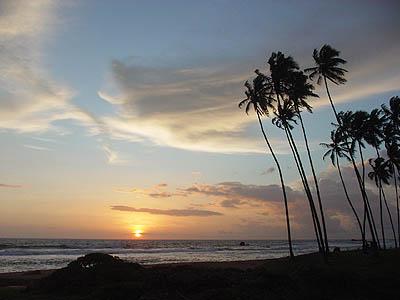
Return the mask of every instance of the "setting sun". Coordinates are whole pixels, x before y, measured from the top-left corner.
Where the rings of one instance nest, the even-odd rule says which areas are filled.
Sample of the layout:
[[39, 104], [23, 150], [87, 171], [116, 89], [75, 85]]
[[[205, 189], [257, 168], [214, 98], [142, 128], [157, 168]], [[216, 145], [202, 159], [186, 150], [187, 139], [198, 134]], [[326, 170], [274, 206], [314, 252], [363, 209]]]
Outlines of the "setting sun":
[[137, 238], [141, 238], [143, 234], [143, 231], [138, 229], [134, 231], [134, 236]]

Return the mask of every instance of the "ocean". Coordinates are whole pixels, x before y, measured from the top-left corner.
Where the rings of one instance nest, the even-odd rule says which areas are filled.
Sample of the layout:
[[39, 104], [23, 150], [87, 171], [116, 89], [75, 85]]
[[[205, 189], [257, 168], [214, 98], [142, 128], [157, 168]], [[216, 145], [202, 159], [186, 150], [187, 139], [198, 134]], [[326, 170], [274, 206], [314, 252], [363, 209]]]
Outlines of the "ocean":
[[[240, 240], [100, 240], [68, 239], [4, 239], [0, 240], [0, 273], [61, 268], [78, 257], [93, 252], [100, 252], [118, 256], [123, 259], [144, 264], [154, 264], [188, 262], [215, 261], [228, 261], [251, 260], [283, 257], [288, 255], [288, 245], [286, 241], [272, 240], [245, 240], [246, 246], [240, 246]], [[303, 254], [317, 251], [316, 242], [311, 240], [296, 240], [293, 245], [295, 254]], [[361, 247], [360, 241], [344, 240], [331, 240], [330, 244], [331, 248], [338, 246], [343, 250], [350, 249], [356, 249]]]

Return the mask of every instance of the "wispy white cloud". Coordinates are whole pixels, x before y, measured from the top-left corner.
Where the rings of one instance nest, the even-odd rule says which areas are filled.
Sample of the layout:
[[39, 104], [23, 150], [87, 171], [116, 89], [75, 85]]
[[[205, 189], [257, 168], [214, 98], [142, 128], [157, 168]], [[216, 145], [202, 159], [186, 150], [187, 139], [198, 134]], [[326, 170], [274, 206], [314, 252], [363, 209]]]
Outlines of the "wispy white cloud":
[[[102, 122], [108, 129], [112, 137], [144, 142], [150, 142], [158, 145], [167, 146], [196, 151], [233, 153], [238, 152], [266, 152], [261, 140], [254, 136], [246, 136], [244, 132], [246, 127], [254, 120], [238, 109], [237, 104], [243, 97], [243, 84], [248, 75], [225, 68], [198, 68], [190, 69], [168, 68], [155, 68], [132, 65], [127, 65], [120, 61], [114, 61], [112, 71], [114, 75], [115, 85], [120, 89], [120, 95], [116, 99], [102, 91], [98, 95], [118, 108], [118, 116], [102, 118]], [[284, 149], [280, 140], [274, 140], [278, 152]]]
[[102, 147], [107, 158], [107, 162], [110, 164], [115, 165], [123, 165], [129, 163], [129, 161], [125, 159], [122, 159], [117, 151], [116, 151], [110, 146], [106, 144], [103, 144]]
[[25, 144], [26, 145], [22, 145], [26, 148], [33, 149], [33, 150], [46, 151], [52, 151], [54, 150], [46, 147], [33, 145]]
[[90, 118], [74, 106], [71, 102], [74, 92], [65, 84], [55, 81], [44, 67], [43, 52], [49, 37], [60, 21], [58, 14], [59, 2], [48, 0], [29, 1], [17, 0], [6, 0], [0, 2], [0, 67], [1, 71], [0, 78], [0, 128], [12, 130], [19, 132], [41, 132], [49, 130], [61, 131], [52, 123], [57, 120], [73, 119], [85, 123], [91, 122]]

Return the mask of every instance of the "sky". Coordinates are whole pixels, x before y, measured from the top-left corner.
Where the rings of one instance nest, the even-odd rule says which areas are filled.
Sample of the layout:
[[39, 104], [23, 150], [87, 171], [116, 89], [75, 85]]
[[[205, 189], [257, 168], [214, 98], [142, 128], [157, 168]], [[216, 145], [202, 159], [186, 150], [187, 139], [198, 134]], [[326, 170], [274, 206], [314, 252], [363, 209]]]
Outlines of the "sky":
[[[285, 239], [286, 231], [283, 206], [278, 177], [272, 158], [267, 152], [254, 114], [247, 115], [236, 106], [244, 97], [244, 82], [253, 77], [256, 68], [266, 72], [268, 56], [275, 50], [294, 57], [302, 69], [312, 65], [312, 50], [327, 43], [340, 50], [343, 58], [347, 60], [347, 85], [329, 86], [338, 110], [372, 109], [400, 94], [400, 6], [398, 1], [226, 1], [104, 1], [0, 0], [0, 237], [53, 238], [99, 238], [122, 239], [136, 238], [133, 233], [138, 230], [144, 232], [141, 238], [156, 239]], [[328, 233], [333, 238], [357, 238], [357, 229], [342, 192], [336, 170], [322, 158], [324, 150], [319, 143], [328, 141], [333, 117], [323, 86], [315, 86], [319, 97], [310, 101], [315, 113], [304, 115], [327, 216]], [[294, 239], [313, 238], [307, 204], [283, 133], [266, 119], [265, 126], [282, 166], [289, 195], [289, 203]], [[351, 196], [360, 202], [352, 170], [343, 162], [344, 176], [349, 183]], [[294, 135], [304, 157], [305, 151], [300, 133], [296, 127]], [[368, 187], [371, 198], [377, 195], [371, 183]]]

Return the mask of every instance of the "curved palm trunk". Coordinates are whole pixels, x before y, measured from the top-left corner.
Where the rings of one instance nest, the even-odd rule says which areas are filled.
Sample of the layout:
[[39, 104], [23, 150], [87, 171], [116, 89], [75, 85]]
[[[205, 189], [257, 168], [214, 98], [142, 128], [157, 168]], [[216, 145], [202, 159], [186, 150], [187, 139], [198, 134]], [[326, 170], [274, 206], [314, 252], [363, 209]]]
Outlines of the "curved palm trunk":
[[[366, 171], [364, 160], [361, 144], [362, 143], [358, 142], [358, 146], [360, 155], [360, 159], [362, 163], [362, 178], [363, 188], [365, 191], [365, 176], [366, 174], [365, 169]], [[366, 226], [366, 215], [368, 207], [365, 203], [364, 207], [363, 218], [363, 231], [365, 234]], [[365, 249], [366, 245], [366, 241], [363, 242], [363, 246]]]
[[326, 251], [325, 242], [322, 233], [320, 222], [318, 216], [312, 196], [311, 192], [301, 160], [296, 146], [292, 135], [289, 129], [285, 126], [285, 132], [294, 157], [298, 168], [299, 173], [301, 177], [306, 194], [309, 201], [311, 211], [313, 219], [315, 232], [318, 242], [318, 237], [320, 241], [320, 252], [325, 255]]
[[380, 183], [379, 184], [378, 188], [379, 190], [379, 210], [380, 214], [381, 232], [383, 244], [383, 249], [386, 249], [386, 243], [384, 227], [383, 218], [382, 200], [382, 187]]
[[[378, 239], [378, 235], [376, 227], [372, 209], [368, 200], [366, 203], [366, 205], [364, 205], [364, 218], [363, 222], [364, 222], [363, 226], [364, 233], [365, 231], [365, 222], [367, 211], [369, 211], [370, 216], [371, 214], [371, 219], [374, 227], [375, 233], [375, 235]], [[360, 156], [360, 158], [362, 166], [362, 185], [365, 192], [366, 194], [366, 189], [365, 182], [366, 182], [365, 178], [366, 173], [366, 169], [364, 161], [363, 151], [362, 150], [361, 145], [358, 141], [358, 145]], [[378, 240], [378, 246], [379, 244], [379, 238]]]
[[393, 174], [395, 186], [395, 193], [396, 201], [397, 219], [397, 225], [398, 239], [400, 245], [400, 214], [399, 203], [398, 188], [397, 184], [396, 171], [394, 166], [392, 166], [393, 170]]
[[389, 218], [393, 234], [395, 244], [395, 248], [397, 248], [397, 239], [396, 234], [392, 217], [387, 201], [382, 184], [381, 183], [382, 194], [384, 202]]
[[281, 186], [283, 194], [283, 198], [285, 207], [286, 222], [289, 248], [290, 259], [294, 257], [291, 234], [290, 225], [289, 214], [287, 196], [283, 176], [279, 162], [274, 152], [265, 132], [261, 119], [259, 112], [257, 112], [257, 115], [260, 127], [265, 141], [277, 167], [280, 179]]
[[[379, 239], [377, 233], [377, 231], [373, 216], [372, 211], [370, 207], [368, 199], [362, 179], [355, 162], [353, 156], [350, 151], [349, 151], [350, 155], [357, 178], [363, 199], [364, 203], [366, 218], [368, 221], [371, 233], [372, 241], [380, 247]], [[335, 116], [337, 121], [340, 126], [342, 125], [335, 107], [331, 96], [329, 90], [326, 77], [324, 75], [324, 80], [325, 86], [330, 103]], [[348, 145], [347, 150], [350, 150], [349, 146]]]
[[366, 244], [365, 237], [365, 232], [362, 225], [356, 210], [348, 194], [348, 193], [342, 174], [340, 167], [338, 156], [336, 158], [336, 163], [338, 171], [341, 181], [345, 194], [347, 200], [354, 214], [358, 224], [361, 234], [363, 246], [364, 248]]
[[329, 91], [329, 90], [326, 77], [324, 75], [323, 79], [324, 78], [325, 87], [327, 92], [328, 97], [333, 111], [337, 120], [339, 125], [340, 125], [338, 114], [335, 107]]
[[[364, 203], [364, 210], [365, 216], [368, 221], [371, 233], [371, 237], [373, 242], [379, 246], [379, 241], [378, 237], [376, 233], [376, 227], [373, 219], [372, 212], [371, 210], [371, 215], [370, 217], [370, 212], [367, 211], [370, 209], [368, 198], [366, 193], [365, 188], [358, 170], [355, 163], [354, 158], [350, 150], [350, 146], [347, 146], [347, 150], [349, 150], [350, 155], [357, 178], [361, 192]], [[337, 112], [331, 96], [329, 90], [326, 77], [324, 75], [323, 77], [326, 90], [330, 103], [336, 119], [340, 127], [342, 124]], [[363, 233], [366, 233], [365, 229]]]
[[321, 199], [319, 186], [317, 177], [316, 176], [315, 170], [312, 159], [309, 146], [306, 132], [302, 117], [300, 112], [297, 108], [297, 111], [301, 125], [302, 130], [306, 148], [309, 161], [311, 169], [313, 176], [314, 183], [316, 188], [317, 196], [319, 207], [324, 236], [325, 242], [325, 250], [328, 254], [329, 250], [329, 247], [325, 217], [324, 213]]
[[310, 203], [310, 199], [309, 194], [305, 187], [305, 183], [304, 178], [300, 170], [300, 166], [298, 160], [298, 159], [295, 154], [293, 146], [285, 129], [285, 133], [288, 140], [289, 145], [296, 164], [297, 169], [299, 173], [303, 186], [305, 190], [306, 196], [309, 202], [313, 224], [314, 229], [316, 237], [316, 239], [319, 251], [320, 252], [322, 253], [324, 248], [321, 243], [315, 217], [315, 210], [312, 209], [312, 205]]
[[[370, 230], [372, 241], [373, 243], [379, 247], [380, 247], [380, 245], [378, 237], [375, 223], [372, 214], [370, 214], [368, 197], [362, 184], [361, 176], [356, 165], [353, 155], [349, 155], [352, 162], [353, 168], [355, 172], [356, 176], [359, 186], [363, 200], [364, 204], [367, 208], [366, 212], [366, 216]], [[364, 231], [364, 232], [366, 236], [366, 231]]]

